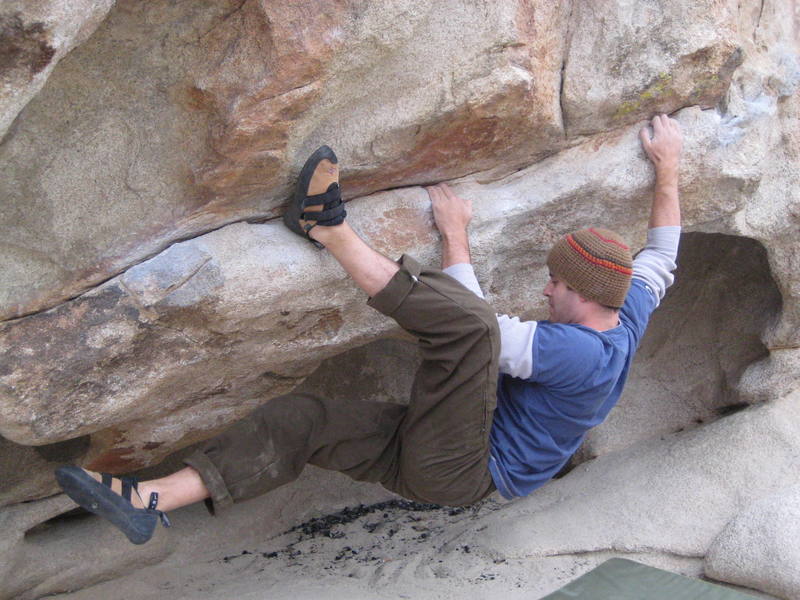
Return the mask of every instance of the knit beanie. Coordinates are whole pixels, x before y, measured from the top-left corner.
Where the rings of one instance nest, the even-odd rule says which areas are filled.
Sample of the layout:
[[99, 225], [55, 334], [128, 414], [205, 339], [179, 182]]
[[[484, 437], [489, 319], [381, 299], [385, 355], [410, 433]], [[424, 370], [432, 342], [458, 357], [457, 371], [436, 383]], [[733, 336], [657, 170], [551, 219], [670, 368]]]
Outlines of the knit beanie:
[[568, 234], [555, 243], [548, 256], [547, 264], [551, 273], [561, 279], [584, 298], [595, 301], [605, 306], [617, 308], [622, 307], [629, 288], [632, 274], [632, 257], [630, 249], [618, 234], [610, 230], [599, 228], [589, 228]]

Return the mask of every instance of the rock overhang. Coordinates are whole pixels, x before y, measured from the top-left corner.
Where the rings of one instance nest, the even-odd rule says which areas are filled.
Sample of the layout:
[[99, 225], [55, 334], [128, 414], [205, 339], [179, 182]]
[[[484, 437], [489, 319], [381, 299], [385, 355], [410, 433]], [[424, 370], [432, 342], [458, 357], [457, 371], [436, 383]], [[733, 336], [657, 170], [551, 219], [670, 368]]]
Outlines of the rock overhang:
[[[334, 389], [315, 369], [328, 356], [374, 375], [395, 360], [410, 371], [414, 352], [393, 340], [398, 331], [368, 310], [334, 263], [282, 229], [277, 221], [296, 170], [314, 145], [333, 142], [340, 154], [352, 222], [381, 250], [393, 256], [407, 250], [433, 264], [438, 258], [426, 196], [416, 185], [447, 179], [474, 200], [473, 251], [480, 281], [499, 311], [541, 318], [544, 254], [556, 235], [594, 221], [613, 226], [640, 246], [649, 203], [650, 171], [636, 140], [638, 126], [655, 111], [675, 112], [686, 134], [682, 195], [687, 235], [675, 298], [666, 298], [622, 405], [588, 443], [583, 458], [600, 455], [529, 503], [532, 512], [561, 497], [572, 509], [548, 517], [560, 528], [550, 543], [559, 552], [608, 546], [609, 530], [589, 528], [567, 544], [564, 527], [597, 484], [617, 473], [649, 484], [678, 521], [687, 496], [706, 506], [682, 520], [685, 540], [669, 540], [655, 500], [639, 513], [642, 531], [614, 529], [614, 547], [635, 552], [682, 552], [701, 557], [714, 530], [745, 501], [737, 485], [765, 490], [770, 476], [791, 478], [793, 412], [789, 409], [800, 363], [800, 251], [796, 242], [800, 167], [798, 27], [791, 3], [701, 2], [689, 6], [624, 3], [611, 7], [594, 2], [514, 2], [469, 6], [451, 24], [428, 3], [319, 3], [321, 18], [308, 30], [297, 26], [307, 15], [293, 3], [220, 0], [199, 5], [158, 1], [73, 3], [52, 0], [33, 7], [66, 18], [25, 17], [20, 32], [63, 39], [49, 63], [2, 111], [0, 126], [19, 115], [0, 144], [4, 209], [0, 225], [4, 324], [0, 325], [0, 419], [3, 435], [36, 447], [2, 441], [0, 505], [41, 498], [55, 491], [49, 470], [63, 459], [118, 472], [158, 462], [174, 450], [198, 442], [275, 395], [289, 391], [303, 381], [320, 393]], [[363, 391], [386, 388], [384, 400], [402, 400], [400, 378], [377, 377]], [[664, 488], [683, 468], [697, 484], [683, 497]], [[657, 481], [643, 454], [657, 471], [666, 456], [684, 456]], [[747, 460], [723, 443], [726, 435], [755, 450]], [[607, 488], [601, 506], [623, 505], [627, 495]], [[747, 331], [739, 340], [725, 327], [727, 315]], [[665, 415], [654, 409], [677, 397], [681, 409]], [[107, 12], [109, 16], [92, 37], [71, 54], [67, 50], [87, 38]], [[22, 464], [30, 478], [4, 476]], [[690, 305], [692, 293], [705, 300], [710, 309]], [[712, 274], [702, 269], [705, 258], [718, 265]], [[728, 456], [741, 468], [732, 478]], [[533, 550], [520, 541], [520, 557]]]
[[[317, 251], [272, 221], [260, 224], [237, 223], [175, 245], [103, 284], [100, 288], [53, 309], [5, 324], [2, 328], [8, 360], [4, 370], [4, 435], [20, 443], [47, 444], [112, 428], [116, 435], [96, 437], [124, 448], [130, 457], [128, 467], [145, 466], [135, 455], [149, 444], [148, 461], [199, 435], [182, 430], [170, 410], [193, 410], [204, 403], [231, 404], [230, 418], [245, 414], [232, 406], [256, 395], [262, 402], [291, 388], [289, 381], [300, 382], [322, 359], [390, 332], [393, 326], [372, 315], [329, 255]], [[583, 143], [507, 177], [480, 183], [471, 177], [455, 184], [455, 190], [476, 200], [472, 238], [478, 274], [498, 311], [532, 314], [541, 309], [540, 290], [543, 279], [543, 256], [558, 234], [591, 222], [613, 226], [632, 240], [641, 240], [649, 201], [649, 168], [638, 150], [637, 125], [603, 140]], [[420, 188], [404, 188], [353, 200], [349, 203], [350, 221], [378, 250], [393, 256], [408, 252], [428, 261], [436, 261], [436, 239], [426, 193]], [[727, 169], [712, 182], [693, 172], [692, 164], [709, 163], [709, 155], [719, 151], [719, 131], [724, 125], [716, 112], [688, 108], [678, 116], [687, 132], [687, 157], [691, 176], [685, 178], [684, 212], [688, 228], [707, 226], [710, 210], [704, 203], [704, 188], [724, 187], [727, 200], [713, 212], [715, 229], [729, 230], [753, 192], [752, 175]], [[138, 431], [147, 419], [171, 421], [171, 427], [152, 427], [171, 439], [124, 440], [119, 424], [136, 422]], [[184, 422], [209, 432], [219, 429], [220, 412], [210, 411], [206, 427], [198, 415]], [[286, 379], [272, 390], [273, 378], [260, 378], [266, 372], [284, 374]]]

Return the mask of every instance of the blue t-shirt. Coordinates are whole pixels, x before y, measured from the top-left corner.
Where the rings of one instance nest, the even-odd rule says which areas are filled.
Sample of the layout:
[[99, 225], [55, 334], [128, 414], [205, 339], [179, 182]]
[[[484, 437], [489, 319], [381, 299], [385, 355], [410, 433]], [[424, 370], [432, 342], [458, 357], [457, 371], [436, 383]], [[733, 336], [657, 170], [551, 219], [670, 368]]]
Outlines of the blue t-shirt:
[[506, 499], [527, 495], [556, 475], [580, 445], [588, 430], [602, 422], [619, 399], [634, 355], [656, 303], [656, 298], [643, 281], [634, 278], [619, 316], [620, 325], [603, 333], [581, 325], [552, 323], [546, 320], [538, 322], [533, 341], [533, 372], [527, 380], [504, 374], [498, 379], [497, 404], [491, 434], [490, 470], [497, 488]]

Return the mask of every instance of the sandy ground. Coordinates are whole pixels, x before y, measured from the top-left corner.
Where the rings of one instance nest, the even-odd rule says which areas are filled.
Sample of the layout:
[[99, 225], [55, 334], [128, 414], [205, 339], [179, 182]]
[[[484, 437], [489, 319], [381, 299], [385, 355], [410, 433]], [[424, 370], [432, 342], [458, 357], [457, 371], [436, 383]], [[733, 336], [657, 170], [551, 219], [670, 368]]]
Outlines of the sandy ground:
[[[481, 535], [481, 518], [498, 509], [502, 502], [492, 498], [469, 509], [449, 509], [394, 500], [350, 507], [336, 513], [313, 518], [259, 544], [201, 553], [185, 563], [186, 556], [172, 556], [162, 564], [76, 592], [53, 596], [63, 600], [140, 599], [144, 600], [181, 599], [203, 600], [236, 598], [244, 600], [279, 599], [441, 599], [532, 600], [546, 595], [613, 556], [627, 556], [602, 552], [520, 560], [511, 560], [483, 555], [470, 544]], [[671, 556], [638, 554], [627, 558], [689, 575], [700, 576], [703, 561]], [[174, 529], [163, 535], [180, 535]]]

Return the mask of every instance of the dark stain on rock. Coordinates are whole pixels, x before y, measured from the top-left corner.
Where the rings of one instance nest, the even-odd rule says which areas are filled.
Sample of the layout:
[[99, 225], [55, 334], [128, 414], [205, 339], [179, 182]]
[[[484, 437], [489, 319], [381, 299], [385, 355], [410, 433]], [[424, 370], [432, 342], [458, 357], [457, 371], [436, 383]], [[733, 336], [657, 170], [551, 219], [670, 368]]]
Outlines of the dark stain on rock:
[[214, 397], [226, 394], [231, 390], [231, 385], [221, 385], [210, 389], [201, 390], [193, 394], [183, 396], [179, 402], [175, 402], [172, 409], [173, 411], [197, 405]]
[[750, 406], [747, 402], [741, 402], [718, 407], [716, 411], [719, 416], [727, 416], [744, 410]]
[[730, 77], [733, 73], [744, 61], [744, 52], [742, 47], [736, 47], [728, 57], [723, 66], [721, 71], [726, 77]]
[[302, 378], [284, 375], [271, 371], [264, 371], [259, 377], [266, 380], [270, 381], [279, 382], [284, 382], [292, 384], [297, 382]]
[[[696, 103], [707, 108], [713, 107], [723, 97], [730, 86], [730, 82], [733, 74], [743, 61], [742, 49], [738, 47], [731, 50], [727, 57], [717, 71], [704, 73], [701, 71], [695, 79], [695, 84], [689, 94], [689, 102]], [[696, 65], [696, 68], [701, 69], [713, 60], [713, 55], [709, 49], [702, 49], [687, 57], [686, 61], [691, 65]]]
[[134, 470], [140, 466], [131, 456], [135, 451], [135, 448], [129, 447], [121, 447], [117, 448], [111, 448], [87, 465], [86, 468], [93, 471], [98, 471], [114, 473], [125, 473]]
[[16, 69], [27, 68], [32, 76], [40, 72], [51, 62], [56, 50], [50, 45], [44, 23], [40, 22], [25, 25], [19, 13], [13, 15], [0, 17], [0, 74], [6, 73]]
[[[116, 286], [111, 286], [94, 295], [86, 296], [67, 303], [52, 310], [24, 317], [0, 327], [0, 336], [10, 349], [3, 361], [3, 371], [0, 375], [8, 375], [16, 369], [26, 369], [29, 373], [29, 380], [35, 380], [32, 374], [37, 373], [40, 379], [70, 381], [69, 385], [77, 385], [78, 378], [106, 356], [107, 350], [90, 346], [86, 340], [92, 328], [106, 324], [135, 321], [136, 311], [130, 312], [126, 304], [119, 305], [125, 293]], [[136, 320], [137, 326], [140, 330], [145, 326]], [[121, 318], [121, 312], [127, 318]]]
[[116, 309], [123, 295], [126, 295], [120, 287], [116, 285], [107, 287], [97, 294], [86, 298], [86, 302], [88, 306], [88, 310], [86, 315], [87, 325], [95, 325], [107, 322], [111, 319], [109, 314]]
[[145, 450], [153, 450], [158, 448], [163, 445], [163, 442], [146, 442], [143, 446], [144, 451]]
[[304, 314], [298, 328], [297, 334], [290, 338], [288, 341], [292, 342], [302, 338], [309, 339], [328, 339], [336, 335], [339, 331], [344, 323], [341, 313], [338, 309], [323, 309], [325, 310], [311, 311]]
[[191, 86], [184, 89], [181, 99], [185, 107], [191, 110], [208, 111], [215, 109], [214, 97], [209, 92], [196, 86]]
[[87, 435], [76, 438], [59, 442], [34, 447], [35, 452], [48, 462], [59, 463], [64, 463], [74, 461], [81, 457], [88, 451], [90, 444], [90, 436]]

